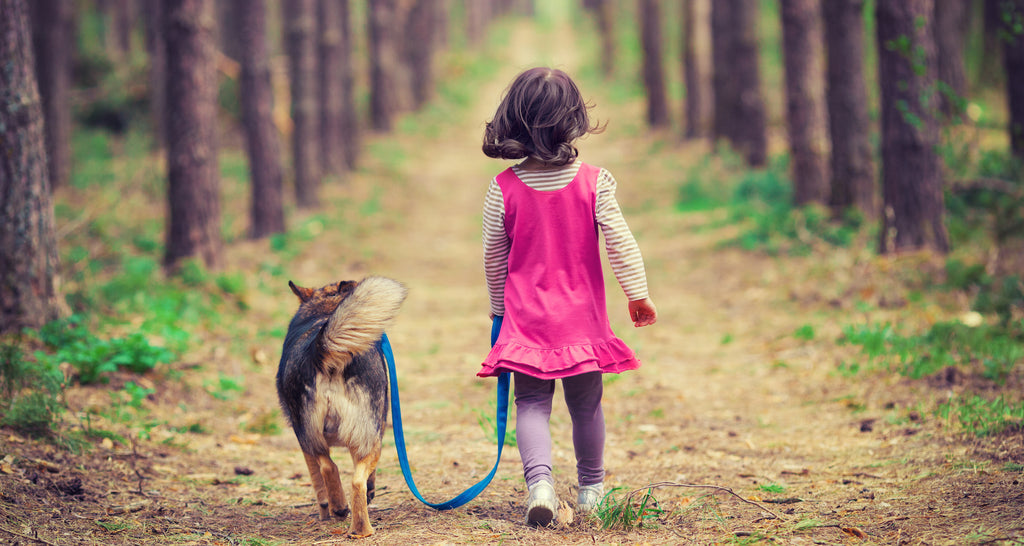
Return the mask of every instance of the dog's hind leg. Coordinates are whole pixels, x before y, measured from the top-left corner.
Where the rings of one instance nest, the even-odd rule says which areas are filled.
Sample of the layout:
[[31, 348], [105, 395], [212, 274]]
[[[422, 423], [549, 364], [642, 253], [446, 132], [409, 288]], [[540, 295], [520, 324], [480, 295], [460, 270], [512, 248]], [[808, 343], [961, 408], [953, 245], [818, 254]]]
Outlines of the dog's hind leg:
[[366, 495], [367, 503], [371, 503], [375, 496], [375, 478], [376, 472], [375, 471], [371, 472], [366, 482]]
[[352, 454], [355, 469], [352, 476], [353, 496], [353, 517], [348, 535], [354, 538], [363, 538], [372, 535], [374, 531], [369, 518], [368, 507], [368, 500], [372, 497], [370, 487], [375, 480], [375, 472], [381, 453], [381, 445], [379, 441], [367, 456], [359, 458], [353, 449]]
[[320, 512], [320, 520], [325, 521], [330, 519], [330, 515], [328, 497], [325, 483], [322, 475], [317, 457], [313, 454], [303, 453], [305, 459], [315, 493]]
[[344, 491], [341, 485], [339, 470], [328, 454], [322, 455], [304, 454], [306, 461], [317, 496], [317, 500], [320, 510], [320, 520], [325, 521], [331, 520], [332, 515], [342, 518], [348, 517], [349, 510]]

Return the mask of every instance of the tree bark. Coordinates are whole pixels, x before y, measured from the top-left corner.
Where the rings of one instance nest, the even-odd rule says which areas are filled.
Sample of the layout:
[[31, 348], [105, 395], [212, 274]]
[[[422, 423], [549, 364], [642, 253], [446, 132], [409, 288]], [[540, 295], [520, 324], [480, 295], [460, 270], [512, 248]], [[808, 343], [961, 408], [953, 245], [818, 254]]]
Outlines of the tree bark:
[[712, 30], [713, 80], [715, 100], [714, 136], [716, 140], [725, 138], [736, 151], [744, 157], [748, 165], [757, 167], [766, 164], [767, 154], [766, 115], [761, 87], [758, 54], [758, 0], [713, 0], [712, 5]]
[[209, 269], [219, 269], [222, 259], [222, 250], [216, 115], [217, 111], [217, 95], [214, 34], [215, 17], [211, 0], [163, 0], [167, 62], [167, 108], [175, 114], [168, 117], [168, 199], [169, 207], [166, 250], [164, 261], [165, 270], [175, 273], [185, 258], [200, 257]]
[[820, 0], [782, 0], [781, 7], [785, 80], [787, 126], [791, 153], [794, 203], [799, 206], [814, 203], [827, 205], [829, 196], [828, 158], [829, 154], [828, 127], [824, 93], [823, 43]]
[[240, 94], [241, 114], [250, 169], [251, 180], [250, 237], [256, 239], [286, 231], [283, 208], [282, 171], [279, 135], [273, 121], [273, 97], [270, 76], [270, 66], [267, 41], [265, 0], [233, 0], [236, 28], [232, 33], [240, 39], [239, 48], [241, 69], [240, 78]]
[[938, 136], [937, 122], [934, 115], [937, 105], [935, 93], [935, 50], [932, 36], [933, 0], [878, 0], [876, 7], [877, 38], [879, 54], [879, 81], [881, 88], [881, 145], [884, 209], [879, 244], [880, 253], [929, 248], [945, 253], [950, 249], [944, 222], [944, 205], [939, 158], [937, 154]]
[[370, 119], [373, 129], [379, 131], [390, 131], [397, 111], [396, 89], [396, 79], [399, 62], [398, 58], [397, 41], [395, 35], [395, 23], [396, 6], [394, 0], [369, 0], [368, 11], [369, 24], [368, 31], [370, 66]]
[[16, 333], [27, 327], [36, 328], [63, 315], [65, 310], [59, 294], [59, 263], [47, 163], [43, 112], [35, 78], [29, 17], [25, 0], [0, 0], [0, 89], [0, 165], [0, 252], [0, 333]]
[[341, 40], [339, 44], [338, 58], [335, 62], [339, 65], [342, 77], [341, 82], [340, 94], [342, 103], [342, 117], [343, 131], [342, 149], [347, 168], [351, 170], [356, 168], [358, 164], [360, 140], [360, 129], [359, 118], [355, 103], [355, 74], [353, 66], [353, 50], [354, 46], [352, 29], [351, 12], [349, 0], [340, 0], [340, 18]]
[[647, 98], [647, 121], [649, 126], [653, 128], [667, 128], [670, 124], [667, 101], [663, 61], [663, 51], [660, 7], [657, 0], [644, 0], [639, 4], [641, 24], [641, 38], [643, 54], [642, 67], [642, 79], [645, 86]]
[[983, 86], [994, 86], [1003, 84], [1003, 64], [1002, 57], [1003, 49], [999, 35], [1003, 24], [1001, 16], [1001, 4], [1003, 0], [981, 0], [983, 4], [982, 32], [983, 40], [981, 58], [977, 60], [979, 68], [977, 79], [978, 83]]
[[291, 136], [294, 183], [297, 205], [301, 208], [312, 208], [319, 205], [318, 192], [320, 181], [320, 122], [317, 78], [317, 54], [316, 37], [317, 19], [316, 0], [288, 0], [283, 3], [286, 48], [289, 60], [289, 75], [291, 94], [291, 110], [293, 129]]
[[319, 42], [319, 96], [321, 112], [320, 135], [322, 167], [323, 174], [337, 176], [343, 173], [346, 165], [343, 148], [344, 116], [341, 89], [344, 84], [341, 64], [338, 60], [342, 45], [341, 12], [342, 6], [340, 0], [318, 0]]
[[1004, 12], [1003, 47], [1003, 59], [1006, 77], [1006, 90], [1009, 114], [1009, 130], [1012, 154], [1024, 162], [1024, 29], [1024, 0], [1005, 0], [1003, 7]]
[[35, 0], [30, 2], [37, 81], [45, 118], [46, 145], [51, 191], [67, 185], [70, 177], [71, 151], [71, 130], [72, 124], [70, 107], [72, 23], [72, 4], [64, 0]]
[[826, 90], [832, 150], [831, 157], [831, 186], [829, 203], [834, 217], [839, 218], [851, 207], [857, 208], [864, 217], [873, 219], [878, 216], [877, 196], [874, 161], [870, 139], [870, 123], [864, 65], [864, 0], [827, 0], [822, 3], [827, 51], [827, 83]]
[[713, 93], [711, 87], [710, 4], [709, 0], [683, 0], [683, 66], [685, 93], [684, 102], [684, 137], [688, 139], [711, 137], [711, 125], [713, 113]]
[[150, 116], [155, 145], [162, 150], [166, 145], [166, 70], [167, 66], [166, 51], [166, 41], [163, 34], [164, 26], [163, 17], [162, 0], [146, 0], [144, 8], [145, 12], [146, 46], [149, 65], [149, 102]]
[[419, 110], [429, 101], [433, 94], [434, 80], [434, 47], [436, 43], [434, 35], [436, 31], [434, 27], [436, 19], [433, 15], [437, 10], [437, 0], [414, 0], [406, 20], [404, 36], [405, 57], [410, 75], [412, 105], [414, 110]]
[[615, 66], [615, 55], [616, 45], [614, 25], [613, 21], [616, 4], [613, 0], [596, 0], [592, 9], [596, 19], [598, 32], [601, 46], [601, 70], [602, 74], [605, 78], [609, 78], [613, 75]]
[[965, 72], [964, 53], [966, 34], [968, 28], [970, 4], [969, 0], [934, 0], [934, 37], [937, 53], [937, 73], [939, 84], [941, 110], [948, 118], [959, 119], [963, 113], [967, 92], [967, 82]]

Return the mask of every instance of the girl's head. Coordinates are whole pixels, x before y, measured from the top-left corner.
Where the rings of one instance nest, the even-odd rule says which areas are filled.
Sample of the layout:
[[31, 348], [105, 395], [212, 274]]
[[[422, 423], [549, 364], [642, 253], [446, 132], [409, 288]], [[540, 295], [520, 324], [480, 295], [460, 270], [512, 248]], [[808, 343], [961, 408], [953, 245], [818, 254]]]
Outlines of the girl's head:
[[572, 143], [586, 134], [600, 132], [604, 128], [590, 123], [587, 111], [591, 106], [584, 101], [576, 85], [566, 73], [560, 70], [543, 67], [536, 67], [521, 73], [508, 88], [492, 121], [486, 123], [482, 150], [488, 157], [506, 159], [519, 159], [531, 156], [547, 164], [555, 166], [567, 165], [576, 159], [578, 152]]

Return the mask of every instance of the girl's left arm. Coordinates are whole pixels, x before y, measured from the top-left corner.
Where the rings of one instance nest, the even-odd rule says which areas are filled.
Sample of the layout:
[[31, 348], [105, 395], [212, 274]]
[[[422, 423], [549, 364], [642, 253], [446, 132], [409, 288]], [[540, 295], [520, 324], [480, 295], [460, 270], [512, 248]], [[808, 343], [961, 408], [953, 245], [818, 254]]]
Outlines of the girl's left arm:
[[596, 220], [602, 231], [610, 264], [614, 274], [629, 301], [644, 300], [648, 298], [648, 288], [645, 268], [639, 247], [625, 220], [615, 197], [616, 181], [607, 170], [602, 169], [597, 182], [597, 201], [595, 214]]

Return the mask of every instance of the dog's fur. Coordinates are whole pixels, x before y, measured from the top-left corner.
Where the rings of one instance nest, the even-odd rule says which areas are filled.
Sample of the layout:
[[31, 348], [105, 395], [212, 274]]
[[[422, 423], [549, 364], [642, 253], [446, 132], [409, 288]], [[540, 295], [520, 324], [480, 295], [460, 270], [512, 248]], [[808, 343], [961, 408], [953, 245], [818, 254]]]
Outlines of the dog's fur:
[[374, 496], [375, 469], [379, 460], [389, 404], [387, 368], [379, 343], [385, 328], [394, 318], [408, 291], [400, 282], [382, 277], [367, 277], [360, 282], [344, 281], [317, 289], [302, 288], [288, 281], [301, 303], [290, 324], [284, 343], [276, 383], [281, 406], [294, 431], [308, 467], [320, 509], [320, 520], [328, 520], [334, 515], [344, 519], [349, 511], [337, 468], [329, 454], [330, 446], [343, 446], [349, 449], [354, 464], [350, 536], [365, 537], [375, 532], [369, 520], [367, 504]]

